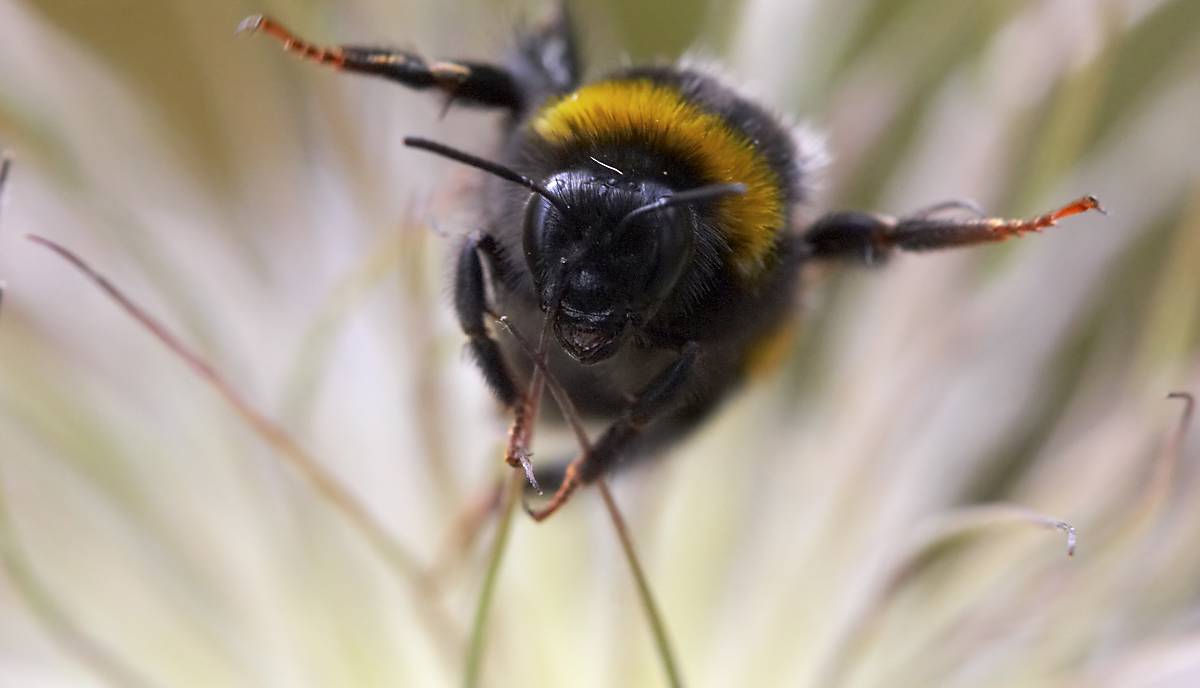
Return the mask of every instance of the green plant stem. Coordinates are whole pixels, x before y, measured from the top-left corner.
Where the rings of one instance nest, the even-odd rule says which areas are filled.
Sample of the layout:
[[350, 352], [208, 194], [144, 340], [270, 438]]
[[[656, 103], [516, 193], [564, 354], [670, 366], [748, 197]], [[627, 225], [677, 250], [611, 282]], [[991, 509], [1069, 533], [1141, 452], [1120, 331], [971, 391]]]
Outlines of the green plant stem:
[[605, 481], [599, 480], [597, 485], [618, 536], [627, 561], [634, 577], [640, 602], [652, 632], [659, 657], [665, 671], [669, 685], [676, 688], [683, 685], [663, 617], [658, 608], [637, 554], [624, 519]]
[[516, 505], [520, 498], [524, 485], [524, 475], [519, 471], [512, 471], [507, 481], [499, 519], [471, 626], [467, 650], [463, 683], [464, 688], [475, 688], [479, 683], [485, 653], [487, 624], [490, 614], [500, 567], [506, 551]]

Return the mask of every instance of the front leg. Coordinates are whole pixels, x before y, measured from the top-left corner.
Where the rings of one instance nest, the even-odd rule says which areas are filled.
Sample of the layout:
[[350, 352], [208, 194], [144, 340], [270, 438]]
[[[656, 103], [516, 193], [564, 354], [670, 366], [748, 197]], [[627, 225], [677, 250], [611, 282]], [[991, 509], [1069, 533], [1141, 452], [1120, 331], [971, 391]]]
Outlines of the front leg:
[[558, 489], [546, 506], [529, 514], [538, 522], [547, 518], [563, 506], [578, 486], [595, 482], [614, 468], [634, 440], [638, 438], [649, 423], [680, 405], [682, 391], [688, 381], [692, 379], [699, 354], [699, 345], [690, 341], [682, 349], [679, 358], [656, 376], [623, 411], [620, 417], [607, 428], [596, 443], [568, 466]]
[[264, 33], [280, 41], [285, 49], [309, 60], [328, 65], [343, 71], [383, 77], [416, 90], [437, 89], [445, 94], [449, 102], [458, 101], [477, 106], [504, 108], [515, 112], [523, 106], [523, 99], [516, 81], [509, 71], [496, 65], [463, 61], [428, 61], [415, 53], [391, 49], [353, 46], [319, 47], [299, 38], [275, 20], [261, 15], [247, 17], [238, 27], [238, 33]]
[[1061, 219], [1091, 210], [1103, 211], [1095, 197], [1085, 196], [1052, 212], [1029, 219], [972, 218], [962, 220], [937, 216], [945, 210], [966, 207], [960, 202], [941, 204], [903, 218], [856, 211], [831, 213], [819, 219], [800, 237], [802, 254], [815, 259], [856, 260], [869, 265], [884, 262], [893, 250], [924, 251], [1001, 241], [1055, 225]]
[[471, 235], [464, 243], [457, 262], [454, 286], [455, 309], [461, 327], [469, 339], [468, 346], [475, 361], [483, 374], [486, 383], [498, 400], [507, 408], [515, 408], [519, 397], [516, 385], [510, 372], [502, 357], [497, 343], [485, 326], [485, 317], [489, 315], [486, 299], [486, 288], [482, 260], [486, 254], [493, 272], [500, 266], [499, 249], [494, 239], [488, 235]]

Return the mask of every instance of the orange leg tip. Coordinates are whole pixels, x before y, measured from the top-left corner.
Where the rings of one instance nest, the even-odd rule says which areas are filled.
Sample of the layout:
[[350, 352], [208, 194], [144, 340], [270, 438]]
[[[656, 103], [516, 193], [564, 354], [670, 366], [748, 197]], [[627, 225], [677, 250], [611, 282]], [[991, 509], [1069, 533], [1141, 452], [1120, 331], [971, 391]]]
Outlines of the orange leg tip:
[[538, 511], [530, 503], [527, 498], [523, 496], [522, 499], [521, 505], [527, 516], [536, 521], [538, 520]]
[[1107, 216], [1107, 211], [1102, 207], [1098, 199], [1092, 195], [1085, 195], [1037, 220], [1034, 224], [1045, 226], [1056, 225], [1057, 221], [1062, 219], [1094, 210]]
[[1086, 195], [1067, 205], [1062, 208], [1054, 214], [1054, 219], [1058, 219], [1094, 210], [1102, 214], [1107, 215], [1107, 211], [1102, 207], [1098, 199], [1093, 195]]
[[567, 474], [557, 490], [548, 503], [540, 509], [534, 509], [526, 501], [522, 502], [528, 516], [536, 522], [541, 522], [553, 515], [564, 505], [569, 501], [573, 494], [580, 485], [575, 471], [569, 466]]
[[560, 501], [553, 502], [539, 510], [533, 508], [527, 504], [523, 505], [527, 514], [534, 522], [541, 523], [556, 513], [568, 500], [564, 499]]

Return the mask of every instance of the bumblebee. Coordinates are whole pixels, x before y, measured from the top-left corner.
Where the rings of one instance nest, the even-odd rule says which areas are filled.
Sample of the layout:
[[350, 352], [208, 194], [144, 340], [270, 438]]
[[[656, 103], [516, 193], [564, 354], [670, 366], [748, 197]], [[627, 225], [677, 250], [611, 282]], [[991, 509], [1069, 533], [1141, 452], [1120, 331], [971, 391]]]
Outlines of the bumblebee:
[[[585, 83], [570, 19], [561, 7], [550, 22], [520, 35], [503, 63], [428, 60], [412, 52], [357, 46], [321, 48], [300, 39], [271, 18], [251, 16], [238, 29], [278, 38], [286, 50], [341, 71], [386, 78], [409, 88], [439, 92], [448, 104], [504, 111], [503, 144], [493, 161], [424, 139], [407, 138], [404, 143], [485, 171], [478, 231], [461, 241], [454, 273], [454, 307], [476, 364], [498, 401], [520, 415], [536, 372], [543, 369], [564, 389], [580, 415], [609, 424], [596, 442], [563, 468], [539, 468], [538, 476], [560, 485], [549, 503], [533, 515], [540, 520], [562, 506], [574, 489], [684, 436], [714, 411], [719, 402], [786, 343], [802, 269], [828, 260], [880, 265], [896, 250], [921, 251], [999, 241], [1054, 225], [1061, 218], [1100, 207], [1090, 195], [1028, 221], [962, 216], [967, 204], [952, 201], [900, 218], [865, 212], [833, 212], [802, 228], [798, 210], [808, 199], [820, 147], [716, 75], [687, 65], [625, 68]], [[492, 325], [501, 314], [515, 331], [554, 333], [540, 363], [510, 337], [498, 337]], [[528, 456], [510, 456], [510, 463], [528, 462]]]

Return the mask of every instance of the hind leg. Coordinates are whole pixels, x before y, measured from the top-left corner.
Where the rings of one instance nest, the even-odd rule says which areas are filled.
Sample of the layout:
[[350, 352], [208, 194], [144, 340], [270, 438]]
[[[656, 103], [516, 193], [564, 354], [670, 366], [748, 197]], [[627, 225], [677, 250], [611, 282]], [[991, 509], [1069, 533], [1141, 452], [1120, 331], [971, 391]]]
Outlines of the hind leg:
[[889, 216], [856, 211], [831, 213], [817, 220], [800, 238], [803, 253], [814, 259], [856, 260], [868, 264], [884, 263], [893, 250], [924, 251], [1001, 241], [1054, 226], [1061, 219], [1092, 210], [1103, 211], [1095, 197], [1085, 196], [1049, 213], [1028, 219], [972, 218], [959, 220], [936, 216], [943, 210], [964, 207], [960, 201], [937, 205], [908, 217], [898, 219]]
[[342, 71], [382, 77], [416, 90], [438, 90], [452, 102], [462, 102], [470, 105], [518, 111], [523, 105], [523, 98], [517, 81], [508, 69], [492, 64], [464, 61], [429, 61], [412, 52], [390, 49], [353, 46], [319, 47], [299, 38], [277, 21], [262, 15], [255, 15], [244, 20], [238, 27], [238, 33], [263, 33], [281, 42], [286, 50], [309, 60], [331, 66]]

